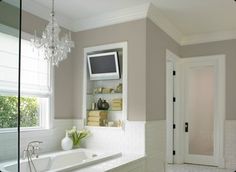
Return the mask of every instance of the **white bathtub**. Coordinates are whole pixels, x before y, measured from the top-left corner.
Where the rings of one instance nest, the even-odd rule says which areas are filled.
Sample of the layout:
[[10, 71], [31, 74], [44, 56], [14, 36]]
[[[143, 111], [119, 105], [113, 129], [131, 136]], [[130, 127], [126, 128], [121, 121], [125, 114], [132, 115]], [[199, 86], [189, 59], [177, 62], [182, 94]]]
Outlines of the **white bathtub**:
[[[121, 156], [121, 153], [102, 153], [96, 152], [86, 149], [76, 149], [74, 150], [57, 152], [48, 154], [42, 155], [38, 158], [34, 158], [33, 161], [36, 168], [37, 172], [65, 172], [70, 170], [79, 169], [85, 167], [111, 159], [116, 158]], [[17, 163], [15, 162], [9, 162], [2, 164], [0, 167], [1, 172], [17, 172]], [[27, 160], [21, 160], [20, 165], [21, 172], [30, 172], [28, 162]]]

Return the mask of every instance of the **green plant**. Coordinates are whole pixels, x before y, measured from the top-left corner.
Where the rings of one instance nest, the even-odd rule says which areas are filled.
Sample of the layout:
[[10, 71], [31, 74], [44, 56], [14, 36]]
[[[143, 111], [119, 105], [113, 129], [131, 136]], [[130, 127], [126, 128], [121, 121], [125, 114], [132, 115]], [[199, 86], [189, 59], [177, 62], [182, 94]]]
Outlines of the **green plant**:
[[73, 145], [76, 147], [79, 147], [80, 145], [81, 140], [87, 137], [90, 133], [88, 130], [83, 130], [77, 131], [77, 128], [74, 126], [71, 130], [67, 131], [69, 136], [72, 140], [73, 141]]
[[[15, 96], [0, 96], [0, 128], [13, 128], [17, 127], [18, 111], [18, 98]], [[39, 124], [39, 112], [38, 114], [39, 104], [37, 98], [27, 97], [21, 97], [20, 100], [21, 101], [20, 108], [20, 117], [21, 121], [20, 126], [23, 127], [31, 127], [38, 126]]]

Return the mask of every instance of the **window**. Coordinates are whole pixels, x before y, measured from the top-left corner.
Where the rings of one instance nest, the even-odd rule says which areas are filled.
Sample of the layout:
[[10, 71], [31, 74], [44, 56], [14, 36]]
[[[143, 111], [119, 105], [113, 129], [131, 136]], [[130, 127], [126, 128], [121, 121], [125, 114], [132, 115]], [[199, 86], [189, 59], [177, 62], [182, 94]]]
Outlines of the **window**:
[[[49, 63], [41, 57], [39, 57], [38, 52], [32, 48], [30, 41], [23, 39], [21, 41], [21, 106], [21, 128], [49, 128], [52, 97], [52, 83], [51, 85], [52, 77], [52, 70]], [[17, 127], [17, 104], [18, 82], [18, 38], [6, 34], [0, 33], [0, 129], [7, 128], [13, 128]]]

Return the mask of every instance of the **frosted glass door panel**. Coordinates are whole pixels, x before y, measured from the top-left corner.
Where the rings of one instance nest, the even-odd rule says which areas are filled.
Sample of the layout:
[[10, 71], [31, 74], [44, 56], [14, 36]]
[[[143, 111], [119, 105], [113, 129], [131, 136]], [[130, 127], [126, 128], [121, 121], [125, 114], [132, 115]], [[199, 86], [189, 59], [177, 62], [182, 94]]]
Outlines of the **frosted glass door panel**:
[[214, 151], [214, 104], [214, 86], [215, 80], [214, 75], [215, 71], [214, 70], [214, 66], [197, 66], [195, 67], [190, 67], [188, 71], [188, 76], [187, 80], [188, 88], [186, 97], [187, 99], [187, 103], [186, 112], [188, 116], [188, 130], [189, 134], [188, 141], [189, 154], [200, 155], [213, 155]]

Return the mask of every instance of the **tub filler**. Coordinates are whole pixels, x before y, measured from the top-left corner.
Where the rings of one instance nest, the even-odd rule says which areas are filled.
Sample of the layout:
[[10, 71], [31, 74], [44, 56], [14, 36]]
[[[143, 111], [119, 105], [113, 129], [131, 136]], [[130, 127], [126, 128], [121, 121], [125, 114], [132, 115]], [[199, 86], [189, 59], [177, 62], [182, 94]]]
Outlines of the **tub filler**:
[[[74, 150], [57, 152], [48, 154], [42, 155], [38, 158], [33, 158], [32, 161], [35, 167], [37, 172], [64, 172], [72, 170], [77, 169], [83, 168], [88, 166], [103, 162], [104, 161], [116, 158], [121, 157], [122, 153], [101, 153], [93, 151], [86, 149], [76, 149]], [[8, 162], [1, 165], [0, 170], [2, 172], [17, 172], [17, 163], [15, 162]], [[23, 172], [35, 172], [31, 164], [31, 171], [29, 166], [29, 162], [26, 158], [26, 160], [21, 160], [20, 165], [20, 171]]]

